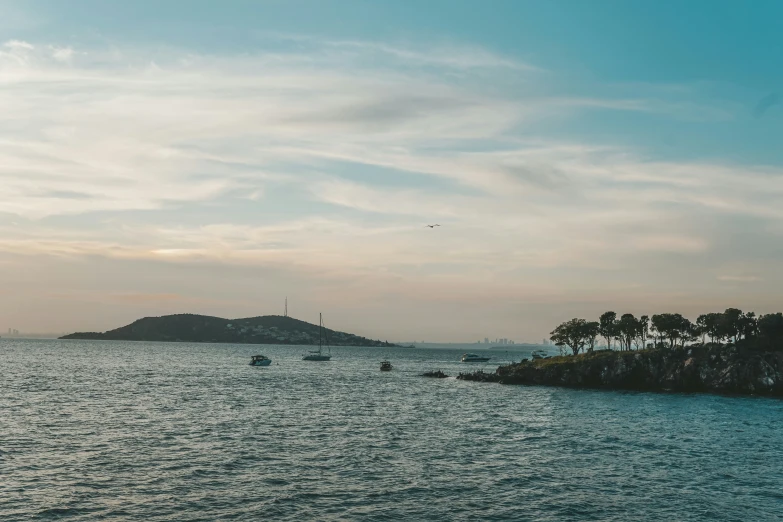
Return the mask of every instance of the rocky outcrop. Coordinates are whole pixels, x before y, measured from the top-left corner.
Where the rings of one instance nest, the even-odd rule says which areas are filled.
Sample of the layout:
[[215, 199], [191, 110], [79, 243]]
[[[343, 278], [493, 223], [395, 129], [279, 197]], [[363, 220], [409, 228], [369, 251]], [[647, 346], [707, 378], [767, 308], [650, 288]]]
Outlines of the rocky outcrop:
[[478, 382], [500, 382], [500, 378], [495, 371], [495, 373], [489, 373], [482, 370], [477, 370], [479, 371], [468, 373], [460, 373], [457, 377], [457, 379], [462, 380], [466, 380]]
[[530, 361], [499, 367], [492, 375], [481, 372], [458, 376], [464, 380], [509, 384], [548, 385], [575, 387], [641, 390], [754, 394], [783, 396], [783, 351], [761, 351], [716, 345], [698, 346], [670, 349], [652, 349], [635, 352], [619, 352], [607, 350], [573, 356], [566, 356]]
[[440, 370], [436, 370], [438, 371], [429, 371], [422, 374], [421, 376], [425, 377], [440, 378], [446, 378], [449, 376]]

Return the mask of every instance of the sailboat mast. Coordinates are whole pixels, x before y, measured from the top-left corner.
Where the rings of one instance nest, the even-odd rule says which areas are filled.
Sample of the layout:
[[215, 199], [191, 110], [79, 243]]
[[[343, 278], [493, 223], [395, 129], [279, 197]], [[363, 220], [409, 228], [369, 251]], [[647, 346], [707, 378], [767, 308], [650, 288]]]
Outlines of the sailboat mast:
[[329, 356], [331, 353], [331, 346], [329, 342], [328, 341], [328, 337], [325, 331], [324, 329], [324, 339], [326, 342], [328, 349]]

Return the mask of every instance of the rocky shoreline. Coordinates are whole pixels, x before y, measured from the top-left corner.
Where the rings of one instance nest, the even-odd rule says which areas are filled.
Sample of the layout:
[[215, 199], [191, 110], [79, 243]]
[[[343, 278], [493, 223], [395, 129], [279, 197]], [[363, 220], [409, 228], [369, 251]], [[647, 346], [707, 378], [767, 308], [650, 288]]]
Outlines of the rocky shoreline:
[[449, 376], [440, 370], [436, 370], [438, 371], [429, 371], [422, 374], [421, 375], [422, 377], [437, 378], [446, 378]]
[[707, 344], [674, 348], [661, 348], [636, 351], [597, 351], [571, 356], [562, 356], [523, 362], [500, 367], [493, 373], [479, 372], [458, 375], [458, 379], [481, 382], [495, 382], [503, 384], [542, 385], [570, 387], [650, 391], [705, 392], [783, 396], [783, 351], [760, 351], [734, 346], [711, 345]]

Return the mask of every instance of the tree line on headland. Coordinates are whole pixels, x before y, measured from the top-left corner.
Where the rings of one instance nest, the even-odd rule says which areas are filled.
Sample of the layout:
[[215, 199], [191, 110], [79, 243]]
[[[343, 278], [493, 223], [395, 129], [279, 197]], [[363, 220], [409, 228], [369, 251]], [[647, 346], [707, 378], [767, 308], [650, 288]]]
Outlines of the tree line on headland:
[[[637, 317], [631, 314], [624, 314], [618, 318], [615, 312], [606, 312], [596, 321], [575, 318], [560, 324], [551, 334], [552, 341], [560, 347], [562, 356], [528, 359], [500, 367], [493, 373], [478, 372], [457, 376], [464, 380], [509, 384], [566, 386], [570, 387], [662, 391], [738, 393], [783, 396], [783, 314], [779, 313], [757, 316], [731, 307], [721, 313], [701, 314], [694, 323], [676, 312]], [[595, 349], [598, 342], [606, 345], [607, 349]]]
[[618, 318], [616, 312], [608, 311], [601, 315], [598, 321], [589, 321], [577, 318], [564, 322], [552, 331], [550, 339], [562, 349], [570, 349], [574, 355], [584, 352], [593, 352], [599, 339], [604, 340], [608, 349], [612, 349], [613, 343], [621, 351], [649, 348], [674, 348], [696, 343], [706, 344], [707, 339], [713, 344], [725, 342], [769, 350], [783, 350], [783, 314], [777, 313], [757, 316], [753, 311], [745, 313], [735, 308], [729, 308], [721, 313], [710, 313], [699, 315], [695, 323], [678, 313], [665, 313], [649, 316], [643, 315], [638, 318], [628, 312]]

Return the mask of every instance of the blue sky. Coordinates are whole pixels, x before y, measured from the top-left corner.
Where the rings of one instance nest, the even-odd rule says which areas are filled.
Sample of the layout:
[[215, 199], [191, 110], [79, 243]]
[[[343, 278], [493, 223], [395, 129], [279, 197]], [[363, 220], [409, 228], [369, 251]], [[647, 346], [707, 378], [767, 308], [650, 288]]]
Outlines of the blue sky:
[[[492, 2], [246, 1], [206, 2], [8, 1], [0, 4], [0, 178], [0, 292], [5, 293], [0, 312], [10, 327], [26, 330], [106, 329], [142, 316], [187, 311], [235, 317], [277, 312], [286, 294], [296, 316], [307, 320], [322, 310], [336, 327], [376, 337], [463, 340], [493, 337], [539, 340], [559, 321], [612, 309], [642, 313], [674, 311], [691, 314], [734, 305], [763, 312], [779, 308], [783, 186], [783, 69], [779, 68], [783, 39], [776, 25], [783, 12], [780, 2]], [[433, 221], [444, 225], [433, 231], [423, 225]]]

